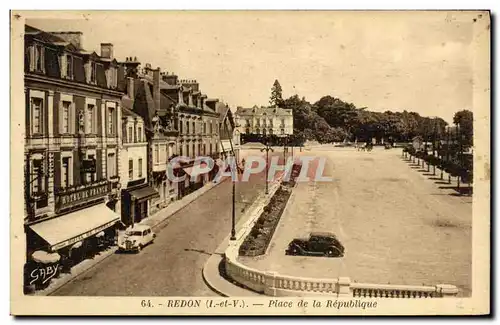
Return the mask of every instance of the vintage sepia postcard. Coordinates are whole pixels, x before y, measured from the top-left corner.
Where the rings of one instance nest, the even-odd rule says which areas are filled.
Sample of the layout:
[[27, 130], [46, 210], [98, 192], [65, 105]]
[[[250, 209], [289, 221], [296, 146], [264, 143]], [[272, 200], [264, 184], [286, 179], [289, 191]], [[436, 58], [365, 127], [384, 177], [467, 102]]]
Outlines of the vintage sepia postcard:
[[490, 311], [490, 11], [11, 11], [11, 124], [11, 315], [486, 315]]

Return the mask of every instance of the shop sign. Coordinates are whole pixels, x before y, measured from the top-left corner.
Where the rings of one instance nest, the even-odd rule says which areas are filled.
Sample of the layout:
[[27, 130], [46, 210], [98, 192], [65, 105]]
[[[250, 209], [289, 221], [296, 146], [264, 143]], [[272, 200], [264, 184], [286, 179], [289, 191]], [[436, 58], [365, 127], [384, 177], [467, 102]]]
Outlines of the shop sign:
[[59, 266], [59, 263], [55, 263], [51, 264], [39, 264], [30, 271], [29, 272], [29, 276], [28, 280], [30, 285], [37, 284], [45, 284], [57, 274]]
[[110, 183], [105, 183], [100, 185], [94, 186], [85, 187], [81, 189], [72, 191], [73, 192], [62, 193], [58, 194], [58, 209], [62, 209], [80, 202], [88, 200], [88, 199], [97, 198], [101, 196], [104, 196], [110, 192]]
[[96, 228], [90, 231], [62, 242], [52, 246], [50, 250], [55, 251], [67, 246], [74, 244], [83, 240], [98, 233], [103, 230], [111, 226], [116, 223], [116, 219], [115, 221], [110, 222]]

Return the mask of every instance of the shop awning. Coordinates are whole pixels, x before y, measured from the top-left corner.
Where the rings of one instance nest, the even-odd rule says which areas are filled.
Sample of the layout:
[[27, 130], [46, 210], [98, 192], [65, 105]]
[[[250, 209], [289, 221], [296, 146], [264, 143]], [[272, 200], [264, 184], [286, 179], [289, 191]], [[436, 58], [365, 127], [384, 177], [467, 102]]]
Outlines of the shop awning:
[[149, 186], [146, 186], [132, 191], [129, 193], [133, 196], [137, 203], [138, 203], [154, 198], [160, 197], [159, 193], [155, 190]]
[[32, 230], [49, 243], [51, 252], [69, 246], [89, 237], [94, 235], [116, 223], [121, 217], [104, 204], [100, 204], [58, 217], [30, 226]]

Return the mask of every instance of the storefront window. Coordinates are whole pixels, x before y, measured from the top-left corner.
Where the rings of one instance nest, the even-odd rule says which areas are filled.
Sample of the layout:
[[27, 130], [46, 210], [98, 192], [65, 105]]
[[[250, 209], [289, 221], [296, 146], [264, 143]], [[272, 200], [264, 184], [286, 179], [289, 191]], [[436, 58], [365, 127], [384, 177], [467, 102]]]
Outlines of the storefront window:
[[141, 178], [142, 176], [142, 158], [139, 158], [138, 161], [138, 177]]

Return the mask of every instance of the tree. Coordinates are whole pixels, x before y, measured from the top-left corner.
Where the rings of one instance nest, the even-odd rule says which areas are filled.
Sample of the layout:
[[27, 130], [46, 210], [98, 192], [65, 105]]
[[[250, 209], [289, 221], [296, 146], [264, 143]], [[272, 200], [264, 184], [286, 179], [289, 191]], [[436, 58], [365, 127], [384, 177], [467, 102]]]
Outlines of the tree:
[[270, 105], [273, 107], [282, 107], [284, 102], [282, 96], [282, 89], [280, 84], [278, 80], [275, 80], [275, 81], [271, 90]]
[[462, 144], [467, 148], [473, 146], [473, 113], [468, 110], [463, 110], [456, 112], [453, 119], [453, 123], [459, 126], [461, 136], [463, 140]]

